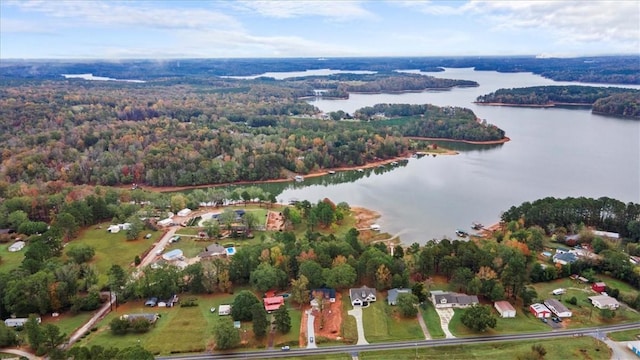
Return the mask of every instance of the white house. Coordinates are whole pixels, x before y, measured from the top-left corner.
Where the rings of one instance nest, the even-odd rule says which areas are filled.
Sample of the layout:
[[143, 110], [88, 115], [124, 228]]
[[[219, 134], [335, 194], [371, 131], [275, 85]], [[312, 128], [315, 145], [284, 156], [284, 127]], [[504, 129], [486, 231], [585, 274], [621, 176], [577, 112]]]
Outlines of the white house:
[[123, 224], [111, 225], [109, 226], [107, 230], [107, 232], [112, 233], [117, 233], [122, 230], [128, 230], [131, 228], [131, 224], [129, 223], [121, 223]]
[[159, 220], [157, 223], [158, 226], [167, 227], [165, 226], [170, 226], [173, 222], [174, 221], [170, 218], [165, 218], [167, 219]]
[[[28, 320], [28, 318], [9, 318], [4, 321], [5, 325], [8, 327], [15, 327], [13, 328], [19, 327], [23, 327]], [[39, 317], [35, 320], [39, 323], [41, 323], [41, 318]]]
[[572, 316], [572, 312], [564, 305], [558, 300], [556, 299], [548, 299], [544, 301], [544, 305], [553, 313], [557, 316], [560, 317], [567, 318], [565, 317], [570, 317]]
[[608, 309], [615, 310], [619, 307], [619, 303], [615, 298], [605, 295], [597, 295], [599, 296], [594, 296], [587, 298], [592, 301], [593, 306], [594, 306], [600, 309]]
[[376, 302], [376, 290], [368, 287], [364, 286], [360, 288], [351, 288], [349, 291], [352, 306], [367, 306], [369, 302]]
[[468, 295], [460, 293], [445, 292], [443, 291], [435, 290], [431, 292], [433, 305], [437, 308], [465, 308], [475, 304], [479, 304], [478, 296], [472, 295]]
[[11, 245], [8, 249], [9, 252], [16, 252], [21, 250], [25, 247], [26, 243], [23, 241], [17, 241]]
[[189, 216], [187, 215], [191, 214], [192, 210], [188, 208], [181, 209], [183, 210], [178, 211], [177, 215], [182, 217]]
[[508, 301], [495, 301], [494, 306], [502, 318], [515, 318], [516, 314], [516, 310], [515, 309]]
[[535, 303], [530, 305], [530, 311], [535, 317], [540, 318], [547, 318], [551, 316], [551, 311], [544, 305], [539, 303]]
[[218, 307], [218, 314], [222, 316], [231, 314], [231, 305], [225, 304], [223, 304]]

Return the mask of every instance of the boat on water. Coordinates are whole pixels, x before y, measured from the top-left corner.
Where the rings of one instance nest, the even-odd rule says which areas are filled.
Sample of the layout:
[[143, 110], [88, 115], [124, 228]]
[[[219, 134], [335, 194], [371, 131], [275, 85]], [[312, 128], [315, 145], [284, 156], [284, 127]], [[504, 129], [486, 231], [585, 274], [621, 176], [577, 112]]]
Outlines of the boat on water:
[[365, 171], [361, 168], [356, 170], [358, 171], [356, 172], [363, 172]]
[[473, 222], [471, 228], [475, 230], [480, 230], [484, 228], [484, 225], [478, 222]]
[[335, 171], [331, 170], [327, 172], [329, 173], [328, 174], [332, 175], [336, 173]]
[[371, 230], [376, 231], [380, 231], [381, 229], [380, 225], [378, 224], [372, 224], [370, 227]]
[[390, 163], [392, 166], [397, 166], [398, 164], [398, 162], [396, 161], [394, 161]]
[[300, 175], [296, 175], [294, 178], [295, 181], [298, 182], [302, 182], [304, 181], [304, 177]]
[[456, 235], [459, 237], [463, 237], [463, 238], [468, 236], [468, 233], [460, 229], [457, 229], [456, 231]]

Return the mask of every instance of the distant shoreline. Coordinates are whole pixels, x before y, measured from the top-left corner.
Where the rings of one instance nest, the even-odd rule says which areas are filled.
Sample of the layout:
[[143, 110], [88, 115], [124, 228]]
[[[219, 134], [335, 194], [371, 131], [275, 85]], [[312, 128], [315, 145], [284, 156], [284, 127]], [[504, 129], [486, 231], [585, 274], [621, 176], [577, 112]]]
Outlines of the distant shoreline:
[[545, 104], [512, 104], [508, 103], [490, 102], [491, 103], [483, 102], [473, 102], [478, 105], [497, 106], [519, 107], [542, 108], [548, 108], [558, 106], [564, 106], [587, 107], [591, 107], [594, 105], [590, 103], [568, 103], [556, 102]]
[[459, 139], [437, 138], [426, 137], [422, 137], [404, 136], [406, 138], [416, 140], [440, 141], [466, 143], [476, 145], [486, 145], [503, 144], [511, 140], [508, 136], [501, 139], [497, 140], [481, 141], [463, 140]]

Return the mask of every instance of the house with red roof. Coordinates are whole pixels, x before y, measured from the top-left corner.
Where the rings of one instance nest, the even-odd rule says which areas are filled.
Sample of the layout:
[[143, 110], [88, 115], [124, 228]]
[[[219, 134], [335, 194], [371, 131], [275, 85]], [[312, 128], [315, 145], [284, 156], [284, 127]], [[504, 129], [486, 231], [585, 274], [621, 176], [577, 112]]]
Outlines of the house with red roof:
[[283, 296], [274, 296], [272, 297], [267, 297], [263, 298], [263, 301], [265, 309], [268, 313], [270, 313], [274, 311], [279, 309], [282, 304], [283, 306], [285, 301]]

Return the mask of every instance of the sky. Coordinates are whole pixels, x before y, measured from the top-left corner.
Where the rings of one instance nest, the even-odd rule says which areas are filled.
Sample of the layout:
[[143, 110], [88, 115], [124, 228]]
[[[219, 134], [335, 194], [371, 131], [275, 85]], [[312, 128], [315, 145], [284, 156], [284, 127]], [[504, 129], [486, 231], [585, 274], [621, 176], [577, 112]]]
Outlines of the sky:
[[563, 57], [593, 55], [640, 54], [640, 0], [597, 1], [467, 1], [373, 0], [363, 1], [333, 0], [246, 1], [238, 0], [196, 1], [0, 0], [0, 58], [55, 59], [204, 58], [400, 56], [482, 56], [529, 55]]

